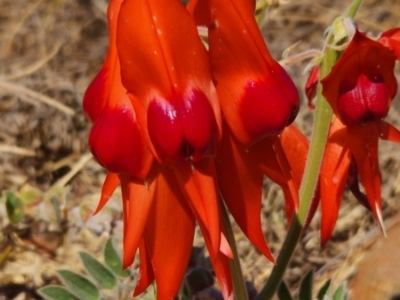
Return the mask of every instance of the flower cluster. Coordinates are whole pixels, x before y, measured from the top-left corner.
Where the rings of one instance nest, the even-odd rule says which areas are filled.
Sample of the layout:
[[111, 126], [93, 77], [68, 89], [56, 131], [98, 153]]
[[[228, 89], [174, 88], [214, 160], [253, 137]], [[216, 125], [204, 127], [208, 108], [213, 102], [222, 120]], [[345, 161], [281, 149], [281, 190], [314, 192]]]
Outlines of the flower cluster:
[[[374, 217], [383, 232], [384, 231], [381, 214], [381, 182], [378, 158], [378, 140], [382, 139], [400, 143], [400, 133], [396, 128], [382, 120], [387, 116], [391, 103], [397, 92], [397, 82], [393, 71], [396, 59], [400, 59], [400, 29], [392, 29], [382, 34], [378, 41], [373, 40], [357, 30], [349, 43], [330, 73], [321, 80], [323, 88], [322, 93], [331, 106], [334, 113], [334, 117], [330, 129], [320, 173], [321, 213], [321, 245], [325, 245], [332, 233], [336, 222], [342, 197], [346, 184], [359, 202], [372, 211]], [[313, 68], [306, 86], [306, 92], [310, 102], [315, 87], [319, 70], [318, 66]], [[367, 193], [360, 192], [359, 180]]]
[[[229, 5], [221, 0], [190, 1], [186, 8], [177, 0], [112, 0], [108, 9], [109, 35], [109, 47], [103, 67], [86, 91], [83, 102], [84, 110], [93, 123], [89, 141], [90, 149], [97, 160], [108, 172], [97, 211], [103, 207], [119, 184], [122, 188], [124, 228], [124, 267], [131, 265], [138, 250], [140, 258], [140, 275], [134, 294], [139, 295], [155, 280], [158, 299], [172, 299], [179, 289], [190, 255], [196, 222], [200, 227], [225, 299], [233, 299], [229, 263], [232, 253], [223, 231], [220, 214], [221, 205], [220, 196], [245, 234], [265, 256], [274, 261], [261, 229], [260, 217], [263, 180], [264, 174], [283, 188], [289, 223], [298, 206], [298, 191], [308, 150], [308, 140], [292, 124], [299, 110], [299, 99], [295, 86], [285, 71], [270, 55], [254, 18], [255, 4], [251, 1], [229, 0]], [[197, 25], [208, 26], [208, 52], [198, 35]]]

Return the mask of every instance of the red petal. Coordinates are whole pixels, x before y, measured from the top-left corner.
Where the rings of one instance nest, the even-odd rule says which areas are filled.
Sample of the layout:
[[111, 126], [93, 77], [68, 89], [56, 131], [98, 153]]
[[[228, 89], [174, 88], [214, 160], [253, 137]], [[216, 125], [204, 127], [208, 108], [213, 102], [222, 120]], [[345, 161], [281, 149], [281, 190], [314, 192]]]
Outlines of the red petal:
[[165, 97], [171, 95], [172, 90], [181, 94], [186, 92], [188, 86], [196, 86], [202, 90], [207, 90], [211, 84], [211, 78], [208, 55], [198, 36], [196, 24], [180, 1], [160, 0], [145, 0], [141, 1], [125, 0], [119, 17], [117, 43], [121, 61], [123, 81], [128, 90], [136, 95], [145, 103], [158, 92]]
[[[182, 282], [189, 260], [194, 237], [195, 219], [182, 193], [174, 175], [173, 171], [167, 168], [162, 168], [156, 180], [156, 193], [147, 222], [144, 236], [147, 250], [152, 262], [157, 289], [157, 299], [173, 299], [176, 295]], [[146, 199], [139, 199], [142, 201]]]
[[254, 164], [251, 158], [244, 148], [232, 135], [228, 126], [224, 126], [224, 132], [219, 151], [219, 157], [217, 158], [218, 182], [222, 196], [225, 202], [238, 225], [255, 246], [269, 259], [273, 262], [275, 262], [274, 258], [266, 244], [260, 220], [263, 184], [263, 180], [264, 174], [258, 165]]
[[152, 163], [153, 157], [143, 139], [142, 134], [136, 119], [136, 115], [131, 103], [129, 97], [126, 95], [119, 99], [120, 103], [116, 107], [105, 109], [96, 120], [89, 136], [89, 143], [90, 149], [94, 156], [100, 164], [109, 171], [113, 173], [123, 173], [139, 179], [145, 179]]
[[96, 121], [98, 117], [103, 110], [107, 103], [108, 97], [108, 89], [109, 87], [107, 83], [108, 74], [109, 70], [106, 66], [103, 66], [99, 73], [95, 77], [86, 90], [83, 98], [82, 105], [83, 110], [88, 117], [92, 122]]
[[212, 23], [212, 18], [210, 9], [209, 4], [209, 0], [190, 0], [186, 8], [190, 13], [198, 26], [208, 26]]
[[356, 162], [361, 181], [365, 189], [369, 204], [375, 219], [383, 232], [384, 230], [381, 215], [382, 204], [381, 201], [381, 179], [378, 158], [378, 142], [380, 134], [378, 125], [374, 123], [366, 126], [356, 126], [347, 128], [349, 137], [348, 141], [350, 149]]
[[239, 141], [247, 145], [252, 144], [263, 137], [282, 130], [284, 126], [292, 122], [298, 111], [299, 102], [296, 88], [290, 78], [281, 66], [271, 57], [254, 17], [253, 1], [232, 0], [228, 1], [210, 0], [211, 9], [215, 20], [209, 29], [209, 43], [213, 74], [217, 83], [217, 89], [218, 95], [224, 115], [230, 127]]
[[[186, 152], [190, 152], [185, 159], [193, 158], [195, 162], [200, 157], [209, 155], [211, 150], [215, 150], [216, 141], [220, 136], [221, 129], [220, 110], [214, 85], [212, 81], [208, 54], [197, 33], [197, 27], [189, 13], [178, 0], [145, 0], [141, 1], [125, 0], [122, 6], [118, 24], [117, 44], [121, 62], [122, 80], [128, 91], [136, 96], [142, 109], [134, 107], [138, 114], [143, 114], [138, 119], [147, 141], [151, 142], [149, 146], [158, 160], [164, 163], [168, 157], [174, 159]], [[166, 130], [172, 139], [168, 142], [165, 137]]]
[[391, 141], [396, 143], [400, 143], [400, 131], [396, 128], [390, 124], [382, 121], [378, 124], [380, 133], [380, 138], [386, 140]]
[[98, 213], [104, 206], [108, 201], [120, 183], [119, 179], [118, 174], [108, 172], [104, 181], [101, 193], [101, 197], [99, 201], [98, 205], [94, 213], [94, 215]]
[[185, 163], [179, 164], [175, 164], [173, 167], [176, 177], [181, 189], [185, 196], [194, 214], [203, 222], [205, 229], [208, 230], [212, 247], [207, 249], [215, 255], [220, 249], [221, 236], [220, 219], [219, 196], [216, 186], [216, 179], [217, 177], [213, 159], [206, 158], [191, 165]]
[[320, 66], [318, 65], [314, 66], [311, 70], [305, 86], [306, 98], [307, 96], [308, 102], [308, 106], [311, 110], [315, 108], [315, 106], [312, 102], [316, 94], [316, 90], [319, 76], [320, 72]]
[[394, 28], [383, 32], [378, 41], [386, 47], [387, 47], [393, 51], [396, 55], [397, 59], [400, 60], [400, 28]]
[[154, 98], [148, 107], [147, 116], [147, 125], [150, 138], [156, 150], [160, 155], [163, 161], [167, 160], [187, 160], [195, 162], [205, 157], [214, 155], [216, 150], [219, 134], [219, 130], [214, 113], [209, 101], [204, 93], [197, 89], [189, 90], [184, 96], [176, 95], [171, 99]]
[[298, 187], [294, 180], [291, 168], [283, 149], [279, 137], [264, 139], [249, 149], [249, 153], [255, 163], [259, 164], [264, 174], [273, 181], [282, 187], [285, 198], [286, 213], [287, 215], [288, 223], [289, 225], [295, 211], [297, 211], [299, 201], [298, 198]]
[[[281, 143], [286, 156], [292, 171], [293, 179], [296, 186], [299, 190], [304, 172], [309, 149], [309, 142], [305, 136], [292, 124], [284, 129], [280, 137]], [[318, 207], [319, 202], [320, 198], [319, 185], [318, 183], [315, 191], [314, 196], [311, 203], [308, 214], [307, 219], [303, 228], [306, 229], [311, 221]]]
[[144, 239], [142, 238], [139, 244], [140, 263], [139, 268], [139, 275], [137, 283], [134, 292], [133, 296], [135, 297], [139, 295], [145, 291], [155, 279], [152, 263], [147, 250], [146, 247]]
[[92, 122], [96, 121], [102, 111], [109, 106], [115, 106], [122, 97], [126, 94], [126, 90], [121, 83], [119, 61], [116, 50], [116, 41], [117, 19], [123, 0], [114, 0], [110, 2], [107, 13], [109, 28], [109, 46], [105, 61], [102, 68], [86, 90], [83, 100], [83, 109], [91, 120]]
[[323, 247], [327, 242], [331, 236], [338, 216], [340, 205], [346, 184], [348, 174], [348, 170], [351, 160], [351, 155], [347, 143], [347, 133], [345, 127], [337, 118], [331, 126], [327, 143], [321, 167], [320, 180], [321, 204], [321, 246]]
[[[126, 175], [119, 175], [121, 182], [121, 186], [123, 201], [124, 213], [124, 244], [123, 267], [125, 268], [133, 263], [134, 257], [143, 233], [150, 211], [152, 202], [154, 201], [155, 183], [154, 178], [148, 186], [144, 183], [140, 183]], [[151, 173], [156, 172], [156, 165]]]
[[[215, 252], [213, 251], [209, 251], [213, 268], [216, 274], [221, 291], [225, 300], [234, 300], [232, 280], [231, 276], [230, 263], [229, 258], [220, 251]], [[202, 232], [203, 237], [206, 243], [207, 249], [212, 249], [213, 247], [209, 231], [203, 222], [198, 217], [198, 223]]]

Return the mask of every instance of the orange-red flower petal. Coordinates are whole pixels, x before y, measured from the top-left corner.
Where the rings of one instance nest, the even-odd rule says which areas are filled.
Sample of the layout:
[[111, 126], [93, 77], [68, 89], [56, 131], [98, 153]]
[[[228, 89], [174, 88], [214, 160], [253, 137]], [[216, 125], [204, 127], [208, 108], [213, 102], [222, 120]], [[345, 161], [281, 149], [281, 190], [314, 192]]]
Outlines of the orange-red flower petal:
[[212, 82], [208, 54], [197, 34], [197, 28], [195, 23], [188, 12], [178, 0], [164, 0], [160, 1], [150, 0], [141, 1], [125, 0], [119, 17], [117, 43], [121, 62], [122, 80], [128, 91], [136, 96], [138, 101], [134, 103], [136, 112], [141, 115], [138, 119], [150, 148], [159, 161], [168, 163], [172, 160], [181, 159], [197, 161], [204, 157], [214, 154], [221, 129], [220, 112], [215, 89]]
[[321, 207], [321, 246], [324, 246], [331, 236], [338, 217], [339, 210], [341, 201], [346, 184], [348, 172], [351, 160], [351, 153], [347, 144], [347, 132], [346, 128], [339, 119], [335, 119], [330, 128], [328, 139], [321, 168], [320, 179]]
[[380, 43], [392, 50], [395, 54], [397, 58], [397, 60], [400, 60], [400, 28], [393, 28], [382, 33], [378, 40]]

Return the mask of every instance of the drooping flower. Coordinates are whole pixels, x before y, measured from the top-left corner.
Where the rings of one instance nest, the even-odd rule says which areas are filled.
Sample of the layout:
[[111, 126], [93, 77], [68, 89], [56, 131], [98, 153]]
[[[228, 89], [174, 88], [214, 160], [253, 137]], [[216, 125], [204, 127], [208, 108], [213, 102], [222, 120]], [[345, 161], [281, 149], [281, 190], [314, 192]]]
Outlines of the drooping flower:
[[[274, 260], [264, 239], [259, 218], [261, 207], [261, 198], [264, 174], [282, 187], [286, 202], [287, 215], [289, 223], [298, 204], [298, 189], [304, 168], [308, 145], [307, 139], [292, 125], [288, 127], [296, 117], [299, 107], [299, 100], [295, 86], [285, 71], [270, 55], [254, 17], [255, 1], [229, 1], [209, 0], [203, 1], [191, 0], [187, 6], [199, 25], [208, 26], [208, 39], [212, 70], [222, 111], [224, 116], [224, 127], [221, 145], [218, 154], [217, 165], [219, 185], [224, 200], [236, 221], [243, 231], [260, 251], [273, 262]], [[301, 150], [296, 153], [289, 149], [297, 147]], [[285, 145], [283, 145], [283, 136], [285, 136]], [[296, 157], [293, 161], [289, 156]]]
[[120, 67], [119, 59], [117, 55], [116, 42], [117, 19], [122, 0], [113, 0], [108, 9], [109, 33], [109, 46], [105, 61], [100, 71], [87, 89], [83, 99], [83, 109], [89, 118], [94, 124], [89, 137], [89, 146], [94, 156], [101, 165], [109, 171], [103, 186], [102, 197], [97, 210], [100, 210], [108, 200], [119, 184], [117, 173], [126, 173], [136, 178], [144, 180], [149, 172], [153, 158], [145, 142], [139, 126], [137, 122], [137, 117], [131, 102], [132, 95], [128, 95], [126, 88], [121, 84]]
[[207, 246], [225, 299], [232, 299], [232, 285], [229, 272], [229, 259], [232, 255], [230, 248], [221, 230], [216, 172], [213, 158], [221, 135], [221, 125], [220, 110], [211, 76], [208, 55], [197, 34], [196, 25], [180, 2], [167, 0], [159, 1], [112, 0], [108, 10], [108, 18], [110, 29], [110, 44], [104, 66], [86, 92], [84, 107], [94, 124], [89, 141], [92, 153], [109, 172], [103, 187], [102, 196], [97, 211], [103, 206], [116, 187], [120, 182], [123, 199], [124, 235], [124, 268], [132, 264], [135, 254], [139, 249], [140, 263], [140, 275], [134, 294], [141, 294], [153, 281], [157, 283], [157, 299], [172, 299], [178, 291], [190, 256], [194, 233], [195, 221], [199, 224]]
[[396, 128], [382, 120], [387, 116], [392, 101], [397, 91], [397, 83], [393, 71], [396, 57], [389, 49], [379, 43], [368, 38], [357, 30], [352, 40], [329, 74], [321, 82], [323, 86], [323, 94], [331, 106], [336, 117], [331, 127], [322, 165], [320, 182], [322, 215], [321, 226], [321, 244], [325, 245], [332, 233], [338, 214], [339, 207], [352, 162], [355, 162], [356, 169], [352, 169], [351, 188], [357, 193], [354, 181], [357, 173], [366, 192], [367, 205], [371, 209], [375, 219], [383, 231], [381, 216], [381, 194], [380, 190], [381, 182], [378, 158], [378, 139], [384, 139], [400, 143], [400, 133]]

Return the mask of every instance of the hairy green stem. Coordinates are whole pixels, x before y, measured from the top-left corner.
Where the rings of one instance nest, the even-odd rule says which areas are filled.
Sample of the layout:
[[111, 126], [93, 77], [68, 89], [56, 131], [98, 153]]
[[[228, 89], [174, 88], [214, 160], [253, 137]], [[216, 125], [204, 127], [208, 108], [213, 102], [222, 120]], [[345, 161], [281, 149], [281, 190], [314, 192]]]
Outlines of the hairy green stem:
[[236, 246], [234, 235], [231, 224], [229, 219], [228, 214], [224, 205], [221, 200], [221, 209], [224, 232], [228, 241], [229, 245], [230, 245], [234, 256], [232, 260], [230, 260], [230, 267], [231, 273], [234, 292], [234, 299], [248, 300], [248, 296], [247, 291], [241, 269], [240, 262]]
[[[329, 130], [332, 112], [331, 108], [325, 99], [322, 94], [322, 86], [319, 81], [317, 89], [317, 100], [314, 124], [307, 161], [302, 181], [299, 192], [300, 205], [298, 213], [293, 219], [277, 260], [277, 264], [275, 265], [267, 282], [255, 300], [270, 300], [275, 294], [280, 283], [301, 235], [314, 194], [319, 177], [320, 168], [322, 161]], [[338, 58], [338, 52], [328, 47], [334, 38], [331, 29], [325, 43], [324, 56], [321, 64], [320, 75], [320, 79], [324, 78], [330, 71], [332, 67]], [[353, 18], [360, 6], [363, 0], [354, 0], [346, 11], [341, 17], [346, 17]]]

